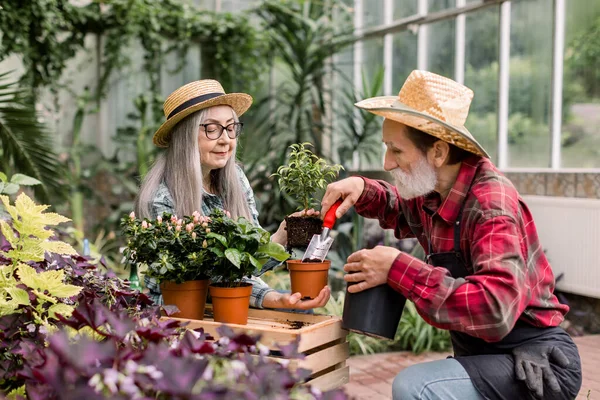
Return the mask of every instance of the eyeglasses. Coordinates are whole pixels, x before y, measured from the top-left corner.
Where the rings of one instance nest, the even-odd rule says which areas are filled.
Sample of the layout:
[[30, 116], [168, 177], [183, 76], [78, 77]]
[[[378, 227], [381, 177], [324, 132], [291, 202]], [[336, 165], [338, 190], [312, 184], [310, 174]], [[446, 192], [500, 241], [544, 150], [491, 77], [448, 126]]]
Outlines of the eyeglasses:
[[236, 139], [242, 131], [243, 123], [239, 122], [235, 122], [225, 126], [217, 123], [201, 124], [199, 125], [204, 128], [206, 136], [209, 140], [215, 140], [219, 139], [225, 130], [227, 130], [227, 134], [230, 139]]

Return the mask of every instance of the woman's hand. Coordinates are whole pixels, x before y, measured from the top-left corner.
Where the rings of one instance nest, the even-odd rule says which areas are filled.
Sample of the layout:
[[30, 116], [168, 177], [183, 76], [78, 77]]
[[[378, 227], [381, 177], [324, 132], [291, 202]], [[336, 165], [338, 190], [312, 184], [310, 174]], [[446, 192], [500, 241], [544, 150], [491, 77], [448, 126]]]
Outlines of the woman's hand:
[[[271, 237], [271, 241], [286, 246], [287, 244], [287, 236], [286, 223], [285, 218], [281, 223], [278, 229]], [[291, 217], [300, 217], [305, 215], [318, 217], [320, 214], [320, 212], [313, 209], [308, 209], [310, 210], [305, 210], [299, 211], [289, 215]]]
[[326, 305], [330, 297], [330, 288], [326, 285], [320, 292], [318, 296], [314, 299], [308, 300], [301, 300], [301, 293], [296, 293], [292, 294], [288, 293], [280, 293], [275, 291], [267, 293], [263, 301], [263, 308], [277, 308], [298, 309], [305, 310], [322, 307]]

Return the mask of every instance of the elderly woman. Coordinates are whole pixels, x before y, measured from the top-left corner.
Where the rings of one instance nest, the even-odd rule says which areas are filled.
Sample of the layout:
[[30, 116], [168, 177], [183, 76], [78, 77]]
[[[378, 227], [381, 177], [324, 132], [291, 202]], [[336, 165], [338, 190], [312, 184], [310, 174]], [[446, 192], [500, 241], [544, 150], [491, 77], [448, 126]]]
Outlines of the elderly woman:
[[[189, 83], [174, 91], [164, 103], [164, 112], [167, 119], [153, 136], [154, 145], [167, 148], [159, 156], [144, 180], [136, 200], [135, 210], [137, 215], [153, 219], [165, 212], [180, 216], [190, 215], [197, 210], [207, 215], [215, 208], [228, 210], [233, 217], [244, 217], [258, 225], [258, 217], [253, 192], [246, 176], [236, 162], [237, 139], [241, 132], [243, 124], [237, 119], [251, 106], [252, 98], [249, 94], [237, 93], [226, 94], [218, 81], [206, 79]], [[324, 287], [316, 299], [303, 301], [300, 293], [280, 293], [270, 288], [258, 276], [247, 280], [253, 287], [250, 303], [252, 307], [263, 308], [309, 309], [324, 306], [330, 295], [329, 287]], [[146, 277], [145, 282], [154, 301], [160, 304], [162, 300], [159, 287], [153, 279]], [[284, 220], [270, 240], [284, 245], [288, 242]]]

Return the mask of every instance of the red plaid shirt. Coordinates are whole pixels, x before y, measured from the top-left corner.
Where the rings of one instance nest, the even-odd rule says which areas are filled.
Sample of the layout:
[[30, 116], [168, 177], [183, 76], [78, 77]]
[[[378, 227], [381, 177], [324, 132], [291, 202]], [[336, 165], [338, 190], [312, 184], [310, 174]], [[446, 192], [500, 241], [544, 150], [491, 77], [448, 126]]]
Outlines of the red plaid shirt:
[[453, 228], [462, 204], [466, 201], [461, 221], [461, 250], [470, 274], [464, 278], [453, 278], [445, 268], [430, 265], [405, 253], [400, 253], [389, 271], [388, 284], [414, 303], [419, 313], [428, 323], [439, 328], [463, 332], [490, 342], [499, 341], [511, 331], [518, 319], [539, 327], [558, 326], [570, 308], [559, 302], [554, 294], [555, 281], [552, 270], [540, 244], [532, 215], [512, 184], [488, 159], [473, 156], [463, 162], [456, 181], [444, 202], [437, 193], [409, 200], [401, 199], [394, 185], [365, 178], [365, 188], [354, 209], [364, 217], [377, 218], [384, 229], [394, 229], [397, 238], [416, 237], [427, 252], [430, 240], [433, 253], [453, 251]]

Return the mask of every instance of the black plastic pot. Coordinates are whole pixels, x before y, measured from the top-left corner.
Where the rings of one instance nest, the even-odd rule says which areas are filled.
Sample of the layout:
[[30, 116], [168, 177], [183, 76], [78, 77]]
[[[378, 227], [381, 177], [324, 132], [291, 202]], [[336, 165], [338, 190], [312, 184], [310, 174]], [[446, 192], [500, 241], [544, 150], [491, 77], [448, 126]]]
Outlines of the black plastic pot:
[[396, 331], [402, 315], [406, 302], [406, 298], [399, 293], [395, 291], [387, 284], [385, 284], [357, 293], [349, 293], [347, 289], [345, 299], [342, 320], [343, 328], [355, 332], [374, 337], [390, 339], [394, 339]]

